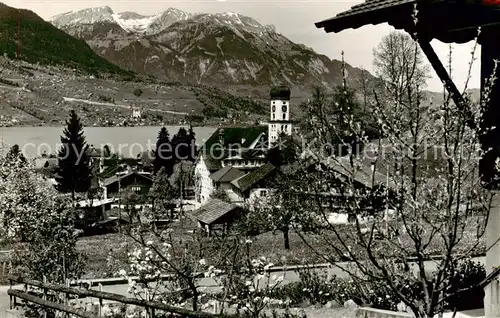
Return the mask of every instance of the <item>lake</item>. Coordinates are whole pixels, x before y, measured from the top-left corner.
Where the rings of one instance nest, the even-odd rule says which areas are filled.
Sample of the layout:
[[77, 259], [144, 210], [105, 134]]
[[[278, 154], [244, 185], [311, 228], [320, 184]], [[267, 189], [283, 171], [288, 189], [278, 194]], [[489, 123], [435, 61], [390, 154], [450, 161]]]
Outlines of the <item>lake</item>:
[[[121, 154], [126, 157], [135, 157], [140, 153], [149, 149], [154, 149], [156, 142], [158, 133], [161, 127], [151, 126], [137, 126], [133, 127], [84, 127], [84, 132], [88, 144], [101, 149], [105, 144], [109, 145], [111, 151]], [[0, 141], [9, 146], [16, 144], [18, 145], [26, 157], [34, 157], [39, 156], [46, 152], [47, 154], [54, 153], [60, 148], [60, 137], [64, 127], [0, 127]], [[194, 127], [193, 129], [196, 135], [196, 144], [201, 145], [212, 135], [216, 128], [210, 127]], [[177, 133], [180, 127], [188, 128], [186, 126], [166, 126], [171, 137]]]

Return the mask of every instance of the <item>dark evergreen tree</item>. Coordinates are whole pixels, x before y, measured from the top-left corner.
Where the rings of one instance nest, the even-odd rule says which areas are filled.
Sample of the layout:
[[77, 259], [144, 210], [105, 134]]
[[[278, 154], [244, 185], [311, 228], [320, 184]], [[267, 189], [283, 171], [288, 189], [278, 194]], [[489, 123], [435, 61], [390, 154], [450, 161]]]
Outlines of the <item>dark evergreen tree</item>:
[[20, 150], [19, 146], [16, 144], [10, 148], [8, 153], [7, 153], [5, 158], [6, 163], [13, 165], [20, 166], [24, 166], [27, 162], [26, 158], [24, 156]]
[[196, 158], [196, 136], [192, 126], [190, 126], [188, 133], [188, 137], [189, 151], [188, 160], [191, 160], [189, 161], [194, 162]]
[[83, 131], [83, 126], [76, 112], [72, 109], [68, 120], [66, 120], [66, 126], [61, 137], [62, 146], [58, 154], [58, 169], [56, 179], [57, 183], [56, 188], [63, 193], [71, 193], [73, 201], [77, 192], [87, 192], [91, 185], [91, 180], [92, 176], [90, 166], [90, 158], [88, 148]]
[[159, 132], [155, 150], [154, 154], [154, 158], [153, 165], [155, 174], [163, 167], [165, 168], [165, 172], [169, 177], [173, 172], [173, 168], [175, 161], [172, 144], [168, 131], [164, 126]]
[[175, 161], [178, 162], [182, 160], [187, 160], [189, 157], [189, 139], [188, 134], [185, 128], [181, 127], [178, 132], [172, 139], [172, 144], [174, 152]]
[[171, 143], [173, 148], [174, 153], [175, 163], [185, 160], [194, 162], [196, 154], [195, 134], [191, 126], [188, 132], [185, 128], [181, 127], [176, 135], [172, 139]]

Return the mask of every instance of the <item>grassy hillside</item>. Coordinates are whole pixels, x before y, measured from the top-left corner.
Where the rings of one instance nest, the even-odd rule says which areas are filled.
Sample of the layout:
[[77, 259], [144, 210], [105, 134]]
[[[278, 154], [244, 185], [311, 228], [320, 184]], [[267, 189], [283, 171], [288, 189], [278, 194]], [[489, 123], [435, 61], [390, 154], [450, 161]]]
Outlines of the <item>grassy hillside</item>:
[[63, 65], [69, 67], [76, 68], [82, 71], [91, 73], [96, 75], [100, 73], [111, 73], [123, 75], [130, 75], [133, 74], [120, 68], [94, 53], [90, 47], [82, 40], [75, 39], [47, 22], [31, 11], [27, 10], [13, 8], [0, 3], [0, 54], [6, 54], [11, 58], [15, 58], [19, 40], [20, 52], [20, 58], [31, 63], [35, 63], [57, 65]]

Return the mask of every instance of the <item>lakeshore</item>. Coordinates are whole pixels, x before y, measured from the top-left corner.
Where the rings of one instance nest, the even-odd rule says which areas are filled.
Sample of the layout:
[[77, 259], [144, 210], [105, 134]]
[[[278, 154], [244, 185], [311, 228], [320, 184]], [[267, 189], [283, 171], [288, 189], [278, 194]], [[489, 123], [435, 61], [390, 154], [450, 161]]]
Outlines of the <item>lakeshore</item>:
[[[88, 144], [98, 148], [108, 145], [110, 149], [128, 157], [134, 157], [143, 151], [154, 148], [157, 138], [158, 133], [161, 128], [160, 126], [135, 126], [133, 127], [84, 127], [84, 132]], [[63, 131], [63, 126], [43, 126], [37, 127], [26, 126], [22, 127], [0, 127], [0, 140], [7, 147], [15, 144], [19, 145], [20, 149], [26, 157], [35, 157], [45, 153], [49, 154], [59, 149], [60, 137]], [[212, 127], [193, 127], [196, 137], [196, 141], [197, 145], [202, 145], [212, 134], [217, 129]], [[179, 125], [175, 126], [165, 126], [172, 137], [181, 127], [189, 128], [188, 126]]]

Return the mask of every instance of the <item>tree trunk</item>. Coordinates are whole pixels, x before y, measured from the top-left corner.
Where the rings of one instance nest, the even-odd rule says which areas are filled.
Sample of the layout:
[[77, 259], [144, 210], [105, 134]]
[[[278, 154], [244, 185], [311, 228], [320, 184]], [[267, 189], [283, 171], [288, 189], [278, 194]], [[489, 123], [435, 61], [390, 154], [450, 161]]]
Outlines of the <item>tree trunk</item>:
[[289, 236], [289, 229], [287, 228], [285, 229], [283, 229], [283, 230], [284, 246], [285, 249], [288, 250], [290, 249]]
[[195, 286], [193, 292], [193, 296], [192, 303], [193, 311], [198, 311], [198, 292], [196, 287]]

